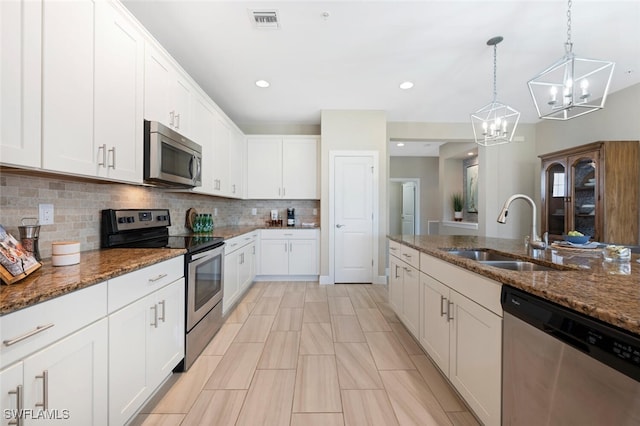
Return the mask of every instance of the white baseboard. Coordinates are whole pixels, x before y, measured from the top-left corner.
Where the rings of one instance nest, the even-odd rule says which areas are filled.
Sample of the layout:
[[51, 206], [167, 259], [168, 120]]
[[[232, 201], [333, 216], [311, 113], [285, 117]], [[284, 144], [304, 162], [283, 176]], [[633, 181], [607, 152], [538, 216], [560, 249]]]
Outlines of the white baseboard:
[[329, 276], [322, 276], [322, 274], [319, 278], [319, 284], [323, 285], [328, 284], [334, 284], [334, 283], [333, 279]]
[[[324, 284], [336, 284], [330, 276], [320, 276], [319, 280], [319, 284], [323, 285]], [[374, 277], [372, 284], [379, 284], [386, 285], [387, 283], [387, 276], [376, 276], [378, 277]]]
[[319, 279], [317, 275], [302, 275], [304, 276], [298, 275], [261, 275], [255, 277], [254, 281], [296, 281], [315, 282]]

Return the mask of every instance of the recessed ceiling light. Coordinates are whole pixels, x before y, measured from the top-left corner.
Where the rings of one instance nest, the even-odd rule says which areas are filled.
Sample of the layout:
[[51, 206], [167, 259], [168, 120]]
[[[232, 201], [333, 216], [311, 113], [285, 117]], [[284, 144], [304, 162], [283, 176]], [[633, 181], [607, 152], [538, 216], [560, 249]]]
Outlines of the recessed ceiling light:
[[264, 80], [258, 80], [255, 82], [256, 86], [257, 86], [261, 88], [266, 88], [270, 86], [270, 84], [268, 81]]
[[402, 82], [399, 87], [404, 90], [411, 89], [414, 85], [413, 83], [409, 81], [404, 81], [406, 82]]
[[399, 147], [403, 147], [405, 144], [401, 142], [398, 142], [397, 145]]
[[468, 152], [467, 156], [468, 155], [469, 156], [473, 156], [474, 154], [474, 152]]

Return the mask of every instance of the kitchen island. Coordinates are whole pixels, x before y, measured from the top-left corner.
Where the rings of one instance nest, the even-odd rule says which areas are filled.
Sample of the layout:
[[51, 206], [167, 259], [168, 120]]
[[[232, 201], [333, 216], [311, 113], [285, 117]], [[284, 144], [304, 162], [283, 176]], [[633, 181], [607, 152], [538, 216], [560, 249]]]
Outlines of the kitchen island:
[[[504, 421], [501, 410], [503, 403], [502, 382], [503, 362], [511, 363], [503, 354], [503, 320], [506, 315], [501, 304], [501, 292], [505, 284], [581, 313], [633, 335], [640, 335], [640, 304], [639, 300], [640, 266], [637, 254], [627, 263], [604, 262], [601, 249], [584, 249], [552, 247], [545, 250], [531, 250], [520, 240], [467, 236], [433, 236], [389, 235], [389, 303], [398, 317], [484, 425], [500, 425]], [[501, 269], [497, 265], [517, 269]]]
[[[527, 250], [522, 241], [518, 240], [468, 236], [390, 235], [389, 239], [429, 255], [501, 283], [507, 284], [633, 333], [640, 335], [640, 265], [637, 261], [640, 256], [633, 254], [629, 264], [605, 263], [600, 249], [578, 250], [551, 247], [545, 250]], [[449, 249], [473, 249], [475, 248], [488, 249], [509, 254], [523, 260], [530, 260], [551, 266], [565, 267], [561, 270], [535, 271], [512, 271], [484, 265], [473, 260], [464, 258], [448, 253]]]

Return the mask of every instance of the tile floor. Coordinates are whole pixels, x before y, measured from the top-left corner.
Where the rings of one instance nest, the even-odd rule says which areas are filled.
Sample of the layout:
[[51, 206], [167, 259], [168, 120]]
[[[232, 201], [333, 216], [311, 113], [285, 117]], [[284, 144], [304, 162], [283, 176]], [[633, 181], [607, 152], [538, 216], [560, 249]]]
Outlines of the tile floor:
[[157, 397], [134, 421], [134, 425], [290, 425], [321, 426], [341, 425], [479, 425], [476, 420], [399, 321], [388, 305], [386, 286], [360, 284], [321, 286], [316, 283], [292, 282], [257, 282], [227, 317], [221, 329], [188, 372], [176, 374], [167, 392]]

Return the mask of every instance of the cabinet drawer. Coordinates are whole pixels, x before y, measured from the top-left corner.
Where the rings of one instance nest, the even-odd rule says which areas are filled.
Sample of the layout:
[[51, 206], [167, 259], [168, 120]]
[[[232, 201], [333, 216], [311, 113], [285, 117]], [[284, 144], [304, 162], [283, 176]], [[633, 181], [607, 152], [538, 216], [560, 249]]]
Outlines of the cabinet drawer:
[[108, 303], [108, 309], [109, 313], [113, 312], [154, 291], [184, 276], [184, 256], [180, 256], [149, 266], [109, 280]]
[[0, 369], [58, 340], [107, 315], [107, 283], [103, 282], [15, 312], [4, 316], [0, 317], [0, 329], [2, 333], [2, 343], [0, 347]]
[[275, 230], [270, 229], [266, 230], [261, 230], [261, 239], [283, 239], [287, 240], [294, 239], [316, 239], [318, 234], [318, 229], [291, 229], [287, 230], [285, 229], [279, 230], [281, 229]]
[[225, 255], [230, 254], [239, 249], [255, 241], [258, 233], [248, 233], [244, 234], [225, 240]]
[[389, 240], [389, 251], [390, 255], [392, 255], [398, 258], [401, 258], [402, 246], [398, 243], [394, 241]]
[[419, 251], [409, 247], [401, 245], [401, 252], [400, 259], [417, 269], [419, 269], [420, 265], [420, 255]]

